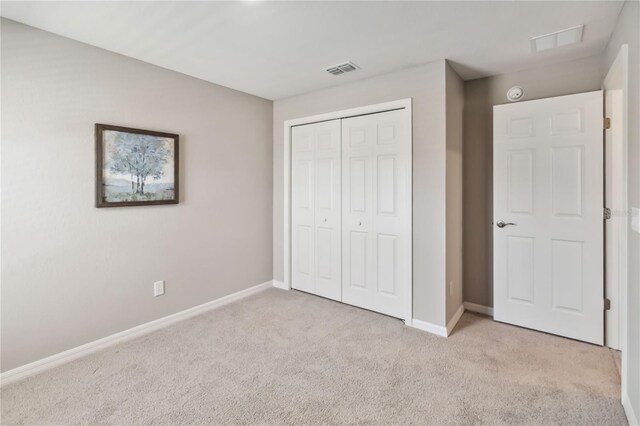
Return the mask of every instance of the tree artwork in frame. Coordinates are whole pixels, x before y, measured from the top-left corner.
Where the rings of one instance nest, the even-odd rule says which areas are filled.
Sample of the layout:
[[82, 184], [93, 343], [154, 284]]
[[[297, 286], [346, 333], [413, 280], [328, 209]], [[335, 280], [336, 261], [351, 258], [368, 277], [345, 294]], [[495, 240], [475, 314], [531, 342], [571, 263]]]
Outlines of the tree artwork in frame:
[[178, 172], [179, 136], [175, 134], [144, 130], [101, 124], [95, 124], [96, 146], [96, 207], [141, 206], [146, 205], [175, 204], [179, 203], [178, 192]]

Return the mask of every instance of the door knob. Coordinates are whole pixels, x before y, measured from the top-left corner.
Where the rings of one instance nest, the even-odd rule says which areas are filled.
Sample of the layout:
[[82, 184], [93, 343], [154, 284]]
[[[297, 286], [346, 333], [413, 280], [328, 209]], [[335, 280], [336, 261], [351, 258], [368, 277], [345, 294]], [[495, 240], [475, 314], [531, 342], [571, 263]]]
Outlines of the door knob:
[[503, 228], [507, 226], [514, 226], [517, 224], [513, 223], [505, 223], [505, 222], [501, 220], [496, 223], [496, 224], [499, 228]]

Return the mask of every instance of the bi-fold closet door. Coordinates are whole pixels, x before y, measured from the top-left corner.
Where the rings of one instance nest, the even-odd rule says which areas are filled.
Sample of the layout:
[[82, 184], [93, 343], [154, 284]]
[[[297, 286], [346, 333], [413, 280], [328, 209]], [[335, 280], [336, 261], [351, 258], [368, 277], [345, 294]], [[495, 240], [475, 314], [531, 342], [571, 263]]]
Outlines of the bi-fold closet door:
[[410, 319], [411, 264], [411, 152], [410, 117], [405, 110], [397, 110], [292, 127], [292, 239], [291, 243], [293, 288], [400, 318]]
[[292, 128], [292, 233], [291, 249], [292, 259], [292, 287], [296, 289], [339, 301], [341, 301], [341, 127], [340, 120], [331, 120]]
[[405, 110], [387, 112], [343, 119], [342, 124], [342, 236], [342, 302], [401, 318], [408, 319], [410, 309], [411, 271], [411, 152], [410, 119]]

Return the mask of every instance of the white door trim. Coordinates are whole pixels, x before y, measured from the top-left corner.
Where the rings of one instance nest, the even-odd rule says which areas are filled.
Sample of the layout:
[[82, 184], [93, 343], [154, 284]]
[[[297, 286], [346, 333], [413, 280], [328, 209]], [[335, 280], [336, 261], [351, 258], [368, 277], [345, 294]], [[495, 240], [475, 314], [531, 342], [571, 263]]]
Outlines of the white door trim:
[[[614, 267], [618, 269], [618, 292], [619, 300], [617, 304], [619, 308], [619, 317], [616, 322], [614, 318], [606, 317], [614, 322], [613, 327], [618, 327], [619, 345], [622, 352], [621, 359], [621, 389], [623, 405], [629, 414], [631, 407], [627, 402], [625, 406], [625, 397], [628, 401], [626, 377], [628, 369], [627, 345], [627, 290], [628, 286], [627, 271], [628, 254], [627, 249], [627, 233], [629, 209], [628, 202], [626, 161], [623, 161], [623, 169], [618, 179], [611, 182], [622, 197], [619, 204], [621, 208], [619, 212], [612, 211], [612, 215], [622, 215], [623, 220], [619, 220], [618, 245], [618, 256], [610, 256], [608, 253], [605, 261], [608, 269]], [[623, 160], [627, 158], [628, 136], [628, 45], [623, 43], [602, 84], [603, 90], [622, 90], [622, 144], [618, 146], [611, 146], [620, 150], [615, 155], [622, 155]], [[611, 179], [611, 170], [605, 170], [606, 179]], [[606, 117], [609, 112], [605, 111]]]
[[[295, 126], [330, 120], [339, 119], [362, 115], [385, 112], [387, 111], [404, 109], [412, 122], [412, 98], [405, 99], [332, 112], [294, 119], [284, 121], [284, 129], [283, 170], [284, 176], [283, 180], [284, 226], [283, 243], [284, 247], [283, 266], [284, 278], [281, 288], [288, 290], [291, 289], [291, 128]], [[408, 285], [410, 289], [407, 293], [405, 323], [411, 326], [412, 316], [412, 274]], [[407, 252], [412, 265], [412, 232], [409, 233]], [[409, 170], [410, 178], [413, 172]], [[410, 204], [409, 209], [413, 210]]]

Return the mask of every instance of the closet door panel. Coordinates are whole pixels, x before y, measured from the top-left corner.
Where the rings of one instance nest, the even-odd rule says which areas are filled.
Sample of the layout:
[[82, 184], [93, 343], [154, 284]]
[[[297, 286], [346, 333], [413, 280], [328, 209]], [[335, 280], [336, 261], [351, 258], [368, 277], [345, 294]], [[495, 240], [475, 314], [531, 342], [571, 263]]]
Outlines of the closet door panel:
[[375, 135], [373, 128], [365, 121], [358, 119], [342, 119], [342, 147], [343, 185], [342, 189], [343, 209], [342, 231], [343, 261], [342, 300], [346, 303], [370, 309], [373, 304], [371, 288], [375, 285], [374, 260], [374, 250], [372, 238], [372, 227], [373, 215], [372, 211], [373, 181], [373, 157], [372, 140]]
[[410, 199], [411, 141], [404, 111], [394, 111], [346, 119], [343, 120], [343, 216], [343, 302], [401, 318], [406, 317], [408, 294], [411, 287], [411, 269], [410, 251], [406, 249], [410, 240], [411, 225]]
[[293, 127], [292, 135], [292, 287], [300, 290], [336, 300], [341, 300], [341, 243], [340, 239], [341, 219], [341, 164], [340, 120]]
[[341, 297], [341, 180], [341, 146], [340, 119], [328, 122], [315, 124], [317, 143], [315, 155], [316, 155], [316, 246], [317, 250], [316, 293], [321, 296], [340, 301]]
[[293, 127], [292, 132], [292, 192], [291, 253], [292, 287], [307, 292], [315, 292], [315, 173], [315, 142], [312, 131], [303, 127]]

